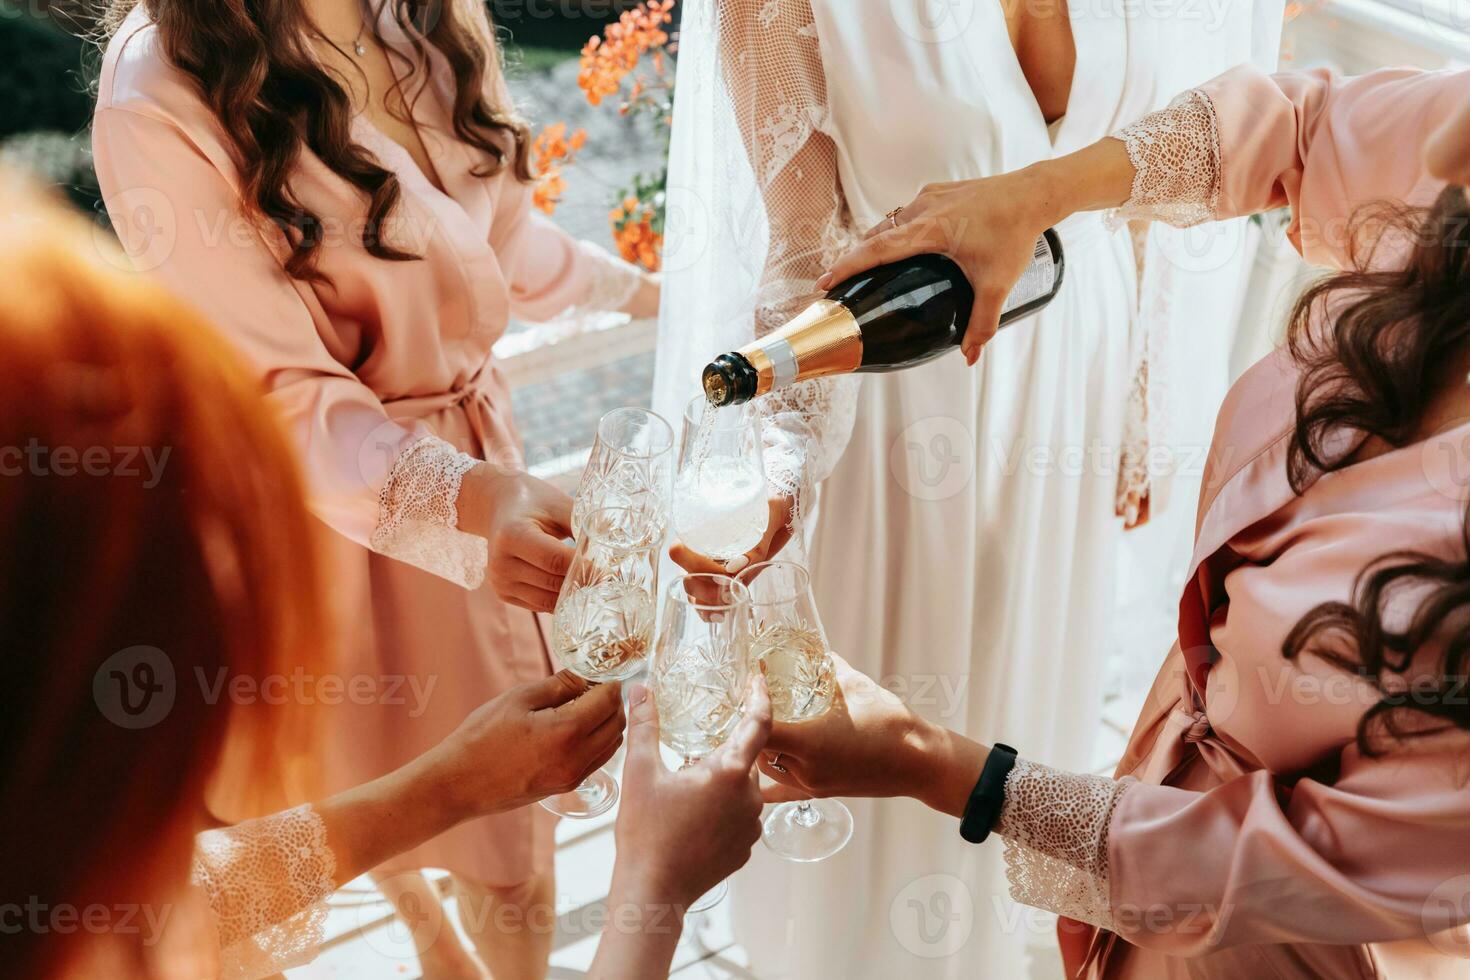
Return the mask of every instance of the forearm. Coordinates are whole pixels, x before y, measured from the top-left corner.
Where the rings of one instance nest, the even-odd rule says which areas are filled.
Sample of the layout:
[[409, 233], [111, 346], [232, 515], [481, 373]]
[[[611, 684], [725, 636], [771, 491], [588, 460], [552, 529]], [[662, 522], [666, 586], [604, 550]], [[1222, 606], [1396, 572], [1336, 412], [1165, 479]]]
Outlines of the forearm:
[[1043, 227], [1051, 226], [1075, 213], [1121, 207], [1131, 195], [1135, 172], [1124, 142], [1108, 136], [1071, 154], [1034, 164], [1021, 172], [1034, 179], [1034, 199]]
[[393, 772], [313, 805], [325, 827], [326, 839], [335, 856], [337, 883], [346, 882], [392, 857], [450, 829], [468, 816], [468, 808], [454, 796], [454, 781], [440, 757], [442, 752], [438, 747]]
[[917, 761], [914, 769], [919, 775], [919, 781], [911, 794], [930, 808], [960, 819], [990, 753], [990, 747], [952, 731], [935, 726], [925, 726], [914, 738]]
[[608, 901], [608, 919], [589, 976], [594, 980], [644, 980], [649, 977], [667, 976], [682, 930], [684, 908], [678, 907], [656, 884], [640, 880], [635, 872], [629, 872], [620, 864], [615, 873]]

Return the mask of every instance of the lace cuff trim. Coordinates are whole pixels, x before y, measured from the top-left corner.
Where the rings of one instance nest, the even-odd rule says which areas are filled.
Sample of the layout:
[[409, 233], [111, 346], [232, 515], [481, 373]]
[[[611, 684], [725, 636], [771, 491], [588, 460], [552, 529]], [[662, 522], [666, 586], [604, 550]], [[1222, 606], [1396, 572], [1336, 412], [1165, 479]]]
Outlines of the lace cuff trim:
[[589, 269], [590, 283], [587, 295], [571, 309], [574, 315], [592, 312], [620, 311], [626, 307], [643, 282], [645, 274], [641, 268], [610, 254], [603, 248], [585, 240], [579, 240], [576, 245], [582, 252]]
[[1151, 493], [1151, 474], [1149, 469], [1150, 437], [1149, 394], [1151, 354], [1146, 336], [1143, 350], [1133, 373], [1126, 407], [1119, 476], [1116, 490], [1115, 511], [1129, 529], [1142, 525], [1148, 519]]
[[1019, 759], [1006, 781], [1004, 805], [995, 831], [1005, 838], [1004, 851], [1011, 896], [1015, 901], [1107, 929], [1113, 929], [1109, 879], [1108, 830], [1114, 809], [1132, 781], [1062, 772]]
[[1129, 219], [1159, 220], [1181, 228], [1212, 220], [1217, 212], [1221, 183], [1221, 156], [1218, 123], [1213, 104], [1204, 92], [1194, 89], [1176, 98], [1167, 108], [1148, 115], [1112, 135], [1124, 142], [1135, 171], [1130, 198], [1123, 206], [1107, 215], [1108, 224], [1115, 229]]
[[327, 845], [325, 826], [311, 806], [302, 807], [197, 835], [192, 880], [206, 893], [214, 918], [221, 950], [221, 978], [264, 977], [313, 960], [322, 941], [328, 911], [326, 899], [335, 889], [335, 856]]
[[379, 553], [415, 566], [470, 590], [483, 584], [488, 557], [488, 544], [483, 538], [458, 530], [457, 500], [463, 476], [480, 461], [432, 435], [414, 442], [398, 456], [379, 497], [379, 522], [370, 539], [370, 548]]

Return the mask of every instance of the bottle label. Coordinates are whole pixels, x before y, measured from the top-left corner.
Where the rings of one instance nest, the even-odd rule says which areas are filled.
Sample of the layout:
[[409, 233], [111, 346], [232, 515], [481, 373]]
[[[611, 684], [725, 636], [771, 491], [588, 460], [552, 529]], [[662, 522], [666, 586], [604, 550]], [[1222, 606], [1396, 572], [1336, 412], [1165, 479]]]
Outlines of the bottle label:
[[1008, 312], [1047, 295], [1053, 288], [1055, 281], [1055, 266], [1049, 246], [1044, 236], [1036, 241], [1032, 262], [1011, 291], [1003, 307], [1003, 312]]

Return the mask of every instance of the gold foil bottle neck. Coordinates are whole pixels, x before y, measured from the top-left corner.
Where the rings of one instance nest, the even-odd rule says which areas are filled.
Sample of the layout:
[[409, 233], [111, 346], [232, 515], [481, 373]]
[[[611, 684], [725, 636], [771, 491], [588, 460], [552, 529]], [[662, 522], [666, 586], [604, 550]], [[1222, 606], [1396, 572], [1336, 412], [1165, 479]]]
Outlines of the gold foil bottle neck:
[[838, 301], [824, 299], [814, 302], [779, 330], [740, 350], [757, 373], [757, 395], [804, 380], [853, 372], [861, 366], [863, 347], [861, 330], [851, 312]]

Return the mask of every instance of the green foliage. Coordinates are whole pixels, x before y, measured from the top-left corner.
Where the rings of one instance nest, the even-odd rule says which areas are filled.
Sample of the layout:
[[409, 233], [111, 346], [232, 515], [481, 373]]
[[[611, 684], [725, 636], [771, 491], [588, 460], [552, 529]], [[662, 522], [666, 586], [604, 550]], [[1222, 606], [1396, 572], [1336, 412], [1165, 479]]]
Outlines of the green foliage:
[[0, 4], [0, 90], [5, 96], [0, 102], [0, 140], [19, 134], [41, 130], [75, 133], [88, 126], [93, 104], [83, 57], [86, 45], [82, 40], [67, 33], [44, 16], [23, 11], [8, 4]]

